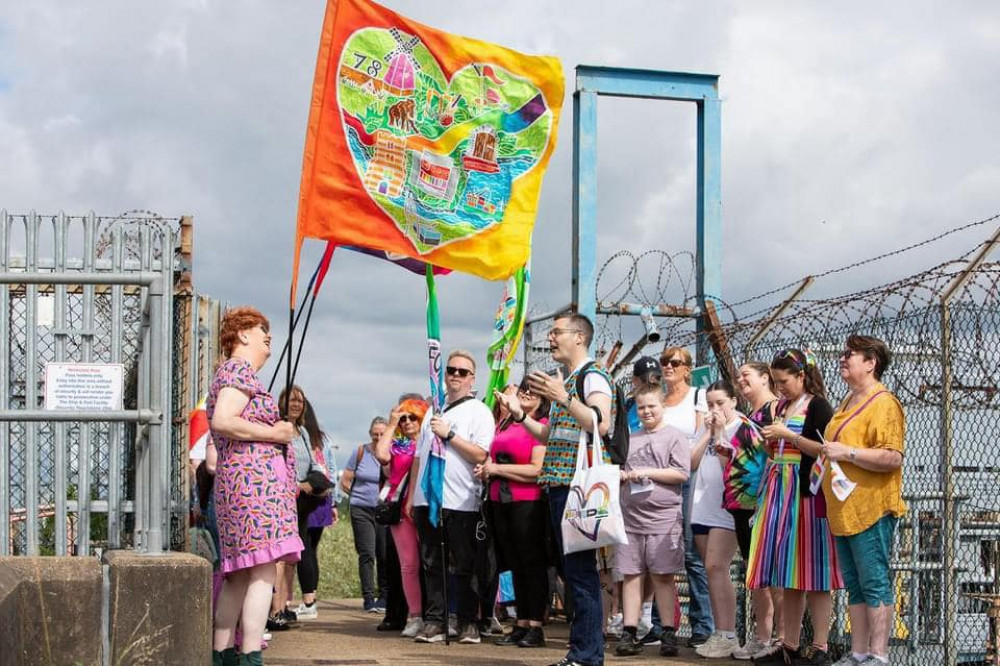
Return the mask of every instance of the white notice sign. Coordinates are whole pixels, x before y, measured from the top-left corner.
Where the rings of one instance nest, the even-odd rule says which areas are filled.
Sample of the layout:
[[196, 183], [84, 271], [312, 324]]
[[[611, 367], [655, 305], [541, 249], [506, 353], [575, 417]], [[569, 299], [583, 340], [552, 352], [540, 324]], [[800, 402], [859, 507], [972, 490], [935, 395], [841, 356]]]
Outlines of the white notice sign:
[[124, 369], [122, 364], [48, 363], [45, 367], [45, 409], [52, 410], [87, 411], [110, 411], [122, 409], [123, 381]]

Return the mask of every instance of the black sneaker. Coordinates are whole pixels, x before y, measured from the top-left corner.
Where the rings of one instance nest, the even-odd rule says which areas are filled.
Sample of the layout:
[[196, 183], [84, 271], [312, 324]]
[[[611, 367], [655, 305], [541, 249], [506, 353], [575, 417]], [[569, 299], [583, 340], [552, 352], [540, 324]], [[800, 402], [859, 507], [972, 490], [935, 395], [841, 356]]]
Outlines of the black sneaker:
[[661, 644], [661, 639], [662, 631], [650, 630], [639, 641], [645, 646], [657, 646]]
[[809, 646], [802, 651], [801, 655], [792, 660], [792, 666], [828, 666], [832, 664], [832, 660], [827, 652], [814, 646]]
[[585, 666], [582, 664], [574, 660], [565, 657], [556, 662], [548, 665], [550, 666]]
[[458, 642], [462, 644], [478, 644], [481, 642], [481, 638], [479, 628], [475, 622], [468, 622], [460, 631]]
[[444, 627], [441, 623], [431, 622], [425, 622], [423, 630], [414, 638], [415, 642], [428, 643], [433, 643], [440, 642], [445, 640], [445, 631]]
[[546, 646], [546, 641], [543, 629], [540, 627], [530, 627], [524, 637], [517, 643], [518, 647], [525, 648], [540, 648]]
[[528, 632], [528, 627], [517, 625], [515, 625], [511, 631], [494, 641], [494, 644], [498, 646], [516, 646], [520, 640], [523, 639]]
[[703, 634], [693, 634], [687, 641], [687, 646], [693, 648], [703, 644], [707, 642], [710, 636]]
[[284, 610], [280, 611], [280, 614], [289, 624], [296, 623], [298, 620], [297, 614], [292, 610], [286, 607]]
[[659, 637], [660, 641], [660, 648], [659, 652], [661, 656], [677, 656], [679, 653], [679, 648], [675, 630], [673, 627], [664, 627], [662, 632]]
[[376, 631], [382, 632], [387, 631], [401, 631], [405, 626], [401, 623], [385, 619], [376, 626]]
[[643, 650], [643, 643], [633, 634], [625, 632], [615, 647], [615, 654], [618, 656], [632, 656], [640, 654]]
[[795, 663], [795, 660], [800, 659], [801, 655], [799, 649], [791, 650], [779, 643], [770, 647], [765, 654], [758, 653], [759, 656], [755, 656], [753, 660], [754, 664], [758, 664], [764, 666], [786, 666]]
[[284, 631], [290, 629], [288, 621], [280, 614], [270, 615], [266, 623], [266, 630], [270, 632]]

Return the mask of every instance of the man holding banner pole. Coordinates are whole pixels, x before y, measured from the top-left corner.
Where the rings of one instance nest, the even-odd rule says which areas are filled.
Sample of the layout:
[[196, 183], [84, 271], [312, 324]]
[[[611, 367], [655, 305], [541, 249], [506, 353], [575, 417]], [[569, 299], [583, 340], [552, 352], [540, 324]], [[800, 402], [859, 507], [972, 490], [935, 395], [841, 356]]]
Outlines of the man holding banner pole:
[[[416, 524], [420, 541], [420, 554], [425, 576], [427, 599], [424, 612], [424, 629], [416, 638], [417, 642], [438, 642], [446, 639], [448, 612], [446, 581], [449, 555], [454, 566], [460, 643], [479, 643], [481, 639], [476, 624], [479, 601], [472, 585], [476, 551], [476, 526], [479, 519], [480, 486], [473, 473], [475, 466], [486, 460], [494, 436], [495, 422], [489, 409], [471, 395], [477, 367], [471, 353], [455, 349], [447, 358], [445, 386], [447, 401], [441, 413], [427, 412], [411, 474], [407, 509]], [[436, 442], [443, 444], [443, 491], [438, 498], [429, 482]]]

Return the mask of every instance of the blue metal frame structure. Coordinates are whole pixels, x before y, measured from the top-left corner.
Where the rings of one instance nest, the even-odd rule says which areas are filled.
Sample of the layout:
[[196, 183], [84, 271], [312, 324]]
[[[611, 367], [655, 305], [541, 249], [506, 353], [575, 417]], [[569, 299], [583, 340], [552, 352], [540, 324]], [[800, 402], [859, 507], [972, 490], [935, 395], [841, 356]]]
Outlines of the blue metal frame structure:
[[597, 209], [597, 107], [598, 95], [690, 102], [697, 104], [696, 288], [699, 307], [703, 312], [706, 298], [719, 298], [721, 294], [722, 248], [721, 157], [721, 117], [717, 75], [587, 66], [576, 67], [576, 88], [573, 107], [573, 262], [572, 301], [577, 311], [594, 320], [596, 313]]

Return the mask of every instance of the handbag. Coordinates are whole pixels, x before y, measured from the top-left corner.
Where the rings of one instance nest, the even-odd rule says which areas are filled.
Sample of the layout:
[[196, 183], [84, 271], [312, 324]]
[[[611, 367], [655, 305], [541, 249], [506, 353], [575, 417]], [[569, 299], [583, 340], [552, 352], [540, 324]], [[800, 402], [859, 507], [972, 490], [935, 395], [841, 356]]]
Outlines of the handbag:
[[[583, 427], [580, 432], [575, 470], [561, 521], [564, 554], [595, 549], [606, 546], [628, 544], [620, 502], [620, 466], [603, 463], [601, 438], [597, 431], [597, 415], [595, 409], [592, 438]], [[591, 442], [593, 464], [588, 461], [587, 450], [588, 438]]]
[[322, 467], [315, 462], [309, 442], [307, 440], [306, 447], [309, 457], [309, 467], [303, 481], [309, 484], [312, 489], [311, 492], [300, 491], [296, 498], [297, 512], [301, 515], [309, 514], [317, 508], [323, 500], [326, 493], [332, 488], [332, 484]]
[[[374, 518], [376, 523], [389, 526], [396, 525], [400, 523], [402, 516], [402, 505], [401, 496], [408, 482], [409, 472], [406, 472], [394, 492], [390, 497], [380, 496], [374, 512]], [[386, 494], [390, 485], [386, 485], [384, 491]]]

